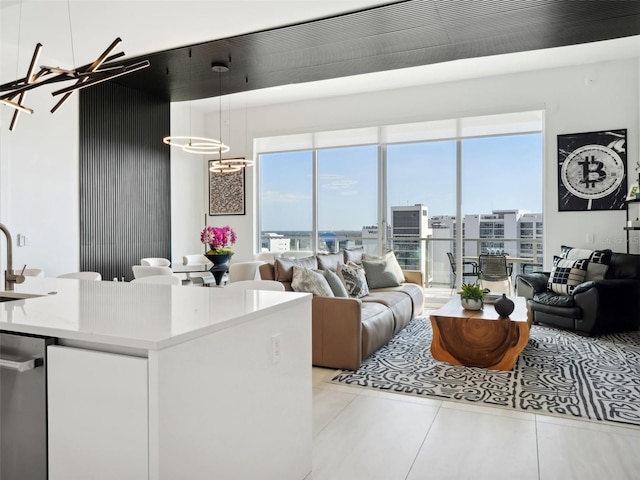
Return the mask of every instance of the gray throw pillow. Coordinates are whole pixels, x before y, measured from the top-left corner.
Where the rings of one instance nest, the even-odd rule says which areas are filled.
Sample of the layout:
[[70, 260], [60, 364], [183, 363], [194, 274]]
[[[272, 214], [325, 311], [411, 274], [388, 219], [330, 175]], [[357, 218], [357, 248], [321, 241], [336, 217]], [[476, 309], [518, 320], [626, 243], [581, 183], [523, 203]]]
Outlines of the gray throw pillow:
[[333, 297], [334, 295], [328, 283], [323, 274], [317, 272], [309, 269], [302, 268], [297, 266], [293, 266], [293, 273], [291, 286], [294, 291], [311, 293], [316, 296]]
[[364, 269], [352, 262], [347, 263], [349, 264], [339, 264], [337, 270], [337, 274], [345, 287], [350, 297], [357, 298], [361, 298], [369, 294], [368, 286]]
[[282, 258], [276, 258], [274, 262], [275, 280], [282, 282], [291, 282], [293, 275], [293, 267], [296, 266], [303, 268], [312, 269], [317, 269], [317, 261], [315, 256], [306, 257], [298, 259]]
[[[367, 280], [370, 288], [384, 288], [384, 286], [397, 286], [405, 281], [404, 274], [393, 251], [389, 251], [382, 257], [373, 256], [365, 253], [362, 258], [363, 266], [365, 261], [371, 265], [371, 262], [381, 262], [384, 266], [384, 271], [392, 274], [395, 280], [395, 284], [373, 287], [369, 279], [369, 272], [365, 265], [365, 270], [367, 274]], [[375, 280], [374, 283], [380, 283]]]
[[322, 270], [330, 270], [336, 272], [338, 263], [344, 263], [344, 255], [341, 253], [334, 253], [332, 254], [319, 254], [316, 256], [318, 264], [318, 268]]
[[368, 261], [363, 259], [362, 264], [366, 274], [367, 283], [369, 288], [373, 289], [399, 286], [400, 284], [395, 273], [388, 262], [374, 261]]
[[341, 297], [345, 298], [350, 296], [349, 295], [344, 285], [336, 273], [330, 270], [322, 270], [322, 273], [327, 281], [335, 297]]
[[364, 253], [364, 247], [359, 247], [354, 249], [347, 249], [343, 250], [344, 259], [344, 263], [347, 264], [350, 262], [357, 264], [361, 264], [362, 260], [362, 257]]

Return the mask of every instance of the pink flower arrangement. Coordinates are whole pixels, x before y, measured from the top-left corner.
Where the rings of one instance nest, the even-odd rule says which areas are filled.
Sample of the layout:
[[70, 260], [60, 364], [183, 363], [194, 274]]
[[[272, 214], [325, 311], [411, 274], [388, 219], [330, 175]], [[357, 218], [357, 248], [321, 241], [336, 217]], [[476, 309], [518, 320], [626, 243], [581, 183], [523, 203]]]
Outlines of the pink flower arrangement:
[[201, 233], [201, 242], [209, 247], [210, 250], [206, 254], [232, 254], [233, 250], [229, 247], [235, 243], [237, 238], [234, 230], [228, 226], [222, 227], [213, 227], [209, 226], [205, 227]]

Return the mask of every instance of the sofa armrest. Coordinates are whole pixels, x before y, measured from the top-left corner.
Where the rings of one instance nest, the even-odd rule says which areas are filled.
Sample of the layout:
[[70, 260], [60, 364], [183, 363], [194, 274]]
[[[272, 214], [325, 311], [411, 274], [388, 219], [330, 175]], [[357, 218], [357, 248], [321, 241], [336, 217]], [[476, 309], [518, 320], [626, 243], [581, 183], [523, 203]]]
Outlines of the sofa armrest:
[[424, 286], [424, 278], [422, 272], [418, 270], [402, 270], [406, 283], [412, 283], [418, 285], [422, 287]]
[[360, 367], [362, 360], [362, 328], [361, 315], [362, 303], [360, 299], [351, 298], [314, 296], [312, 300], [312, 363], [318, 366], [356, 370]]
[[517, 295], [530, 299], [537, 293], [541, 293], [546, 291], [549, 278], [549, 274], [542, 272], [536, 272], [528, 274], [518, 274], [516, 282], [516, 291]]
[[576, 305], [581, 309], [582, 315], [581, 319], [576, 320], [576, 329], [594, 334], [604, 333], [609, 331], [636, 330], [640, 325], [640, 318], [637, 313], [640, 309], [640, 281], [635, 279], [608, 279], [585, 282], [577, 286], [572, 293]]

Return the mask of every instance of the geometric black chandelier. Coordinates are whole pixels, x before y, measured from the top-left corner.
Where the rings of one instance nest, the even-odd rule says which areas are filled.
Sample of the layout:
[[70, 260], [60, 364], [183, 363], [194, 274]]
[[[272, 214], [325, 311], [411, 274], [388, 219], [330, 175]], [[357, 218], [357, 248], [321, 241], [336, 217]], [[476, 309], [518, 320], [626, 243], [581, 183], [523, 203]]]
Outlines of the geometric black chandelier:
[[63, 95], [51, 110], [52, 114], [70, 97], [73, 92], [131, 73], [149, 66], [149, 62], [145, 60], [129, 65], [111, 65], [107, 63], [124, 56], [124, 52], [110, 54], [122, 40], [117, 37], [106, 50], [93, 62], [74, 69], [63, 69], [58, 67], [40, 66], [39, 71], [35, 73], [36, 65], [43, 45], [38, 43], [35, 48], [28, 71], [25, 77], [0, 85], [0, 103], [15, 108], [9, 130], [14, 130], [20, 112], [33, 113], [33, 110], [25, 106], [24, 102], [27, 92], [43, 85], [64, 81], [75, 80], [74, 84], [52, 92], [53, 96]]

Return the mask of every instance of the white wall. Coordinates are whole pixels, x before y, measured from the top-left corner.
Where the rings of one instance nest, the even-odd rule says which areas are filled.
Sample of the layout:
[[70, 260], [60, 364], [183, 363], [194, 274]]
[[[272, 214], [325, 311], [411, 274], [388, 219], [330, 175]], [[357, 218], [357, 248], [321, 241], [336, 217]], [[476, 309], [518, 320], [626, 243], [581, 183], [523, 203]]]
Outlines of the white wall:
[[[29, 99], [29, 104], [38, 114], [29, 115], [21, 114], [16, 129], [9, 133], [8, 128], [12, 113], [11, 109], [2, 107], [2, 119], [0, 135], [1, 150], [0, 197], [0, 222], [6, 225], [13, 235], [13, 268], [19, 269], [26, 264], [28, 268], [42, 268], [48, 277], [79, 270], [79, 223], [78, 96], [74, 95], [53, 115], [48, 112], [53, 107], [51, 95], [43, 90]], [[26, 246], [16, 246], [18, 233], [26, 235], [30, 244]], [[6, 268], [4, 238], [0, 255], [3, 273]]]
[[[255, 108], [248, 111], [247, 138], [387, 124], [539, 109], [545, 110], [544, 180], [545, 265], [549, 266], [553, 255], [559, 253], [561, 243], [586, 248], [610, 248], [616, 251], [625, 251], [624, 211], [558, 212], [557, 193], [557, 134], [628, 128], [628, 170], [633, 173], [638, 155], [639, 99], [639, 70], [637, 58], [528, 72], [417, 87]], [[250, 255], [257, 236], [254, 215], [229, 220], [242, 234], [238, 252], [242, 257]], [[240, 121], [231, 141], [244, 146], [244, 125]], [[247, 169], [247, 182], [255, 186], [254, 169]], [[207, 128], [216, 125], [217, 114], [209, 114]], [[594, 243], [587, 244], [587, 234], [594, 234]], [[244, 235], [252, 235], [252, 244]]]
[[[205, 172], [208, 156], [184, 152], [179, 148], [171, 147], [171, 249], [172, 263], [181, 263], [183, 255], [191, 254], [204, 253], [203, 246], [200, 242], [200, 233], [205, 225], [205, 215], [207, 211], [205, 186], [206, 178]], [[173, 135], [196, 136], [203, 136], [203, 113], [191, 108], [188, 102], [171, 103], [171, 131]]]

